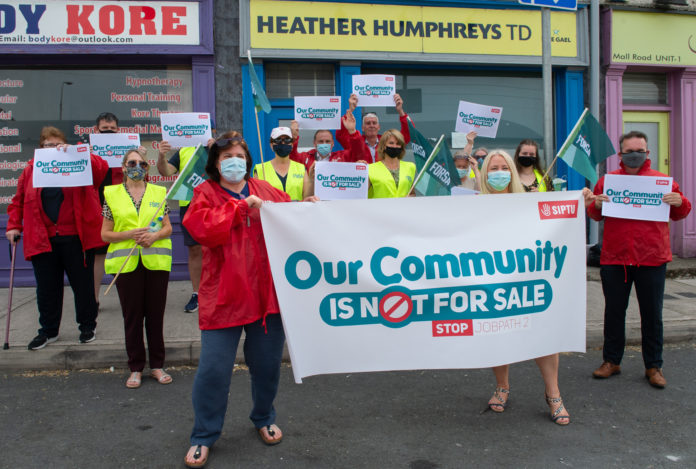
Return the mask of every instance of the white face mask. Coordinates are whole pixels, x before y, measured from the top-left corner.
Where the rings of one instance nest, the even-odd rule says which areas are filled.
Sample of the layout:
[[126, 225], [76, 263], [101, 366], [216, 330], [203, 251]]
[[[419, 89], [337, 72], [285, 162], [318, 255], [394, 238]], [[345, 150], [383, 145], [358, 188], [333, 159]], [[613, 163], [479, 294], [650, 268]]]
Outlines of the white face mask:
[[227, 181], [231, 183], [237, 183], [243, 180], [246, 173], [246, 160], [241, 158], [233, 157], [220, 161], [220, 172], [222, 177]]
[[457, 168], [457, 169], [460, 179], [467, 178], [470, 176], [471, 171], [471, 167], [470, 167], [466, 169]]

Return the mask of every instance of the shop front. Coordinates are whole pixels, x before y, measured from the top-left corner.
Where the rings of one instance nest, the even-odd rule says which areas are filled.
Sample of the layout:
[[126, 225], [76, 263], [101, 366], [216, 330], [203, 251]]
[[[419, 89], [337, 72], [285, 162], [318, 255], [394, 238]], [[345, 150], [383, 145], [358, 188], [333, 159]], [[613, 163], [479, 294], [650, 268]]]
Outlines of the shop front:
[[[652, 167], [673, 177], [687, 197], [693, 201], [696, 194], [696, 169], [693, 150], [696, 146], [696, 39], [693, 32], [696, 25], [696, 15], [623, 10], [612, 9], [602, 12], [603, 64], [606, 68], [605, 83], [606, 129], [617, 149], [620, 134], [637, 129], [647, 135]], [[692, 213], [684, 220], [673, 224], [671, 232], [673, 252], [682, 257], [696, 257], [696, 216]], [[607, 172], [618, 168], [618, 157], [614, 156], [607, 161]], [[646, 31], [659, 31], [659, 34], [646, 34]]]
[[[95, 131], [95, 120], [100, 113], [109, 112], [118, 116], [120, 132], [140, 133], [141, 144], [147, 148], [151, 167], [150, 181], [169, 185], [174, 178], [163, 178], [156, 172], [157, 144], [161, 139], [160, 114], [167, 112], [215, 112], [215, 98], [212, 26], [212, 0], [186, 1], [75, 1], [60, 0], [33, 2], [11, 0], [0, 2], [0, 53], [3, 58], [0, 68], [0, 228], [4, 235], [7, 219], [7, 207], [16, 191], [17, 181], [27, 161], [31, 159], [37, 146], [40, 132], [44, 126], [54, 126], [63, 131], [70, 144], [89, 142], [89, 134]], [[180, 238], [178, 211], [173, 209], [172, 220], [175, 226], [173, 279], [187, 278], [187, 255]], [[19, 254], [15, 285], [28, 285], [34, 283], [31, 265]], [[8, 249], [0, 250], [0, 285], [7, 285], [9, 270]]]
[[[424, 136], [437, 138], [444, 134], [447, 144], [451, 146], [459, 100], [502, 107], [502, 118], [496, 138], [477, 138], [476, 145], [513, 151], [522, 139], [535, 139], [543, 148], [543, 90], [541, 66], [542, 45], [541, 12], [510, 2], [495, 2], [495, 7], [481, 8], [482, 2], [452, 1], [445, 8], [425, 1], [402, 4], [243, 0], [240, 4], [240, 57], [251, 51], [256, 72], [262, 81], [272, 105], [272, 113], [260, 116], [259, 126], [264, 157], [271, 155], [267, 137], [274, 126], [287, 124], [293, 117], [293, 97], [298, 96], [340, 96], [343, 112], [347, 108], [353, 74], [387, 74], [395, 76], [397, 92], [403, 97], [405, 110]], [[588, 62], [586, 9], [551, 13], [555, 141], [559, 147], [583, 110], [583, 74]], [[248, 65], [243, 65], [244, 91], [244, 132], [256, 158], [260, 158], [254, 107], [248, 75]], [[395, 108], [362, 108], [378, 115], [383, 130], [400, 126]], [[570, 188], [584, 187], [584, 179], [560, 162], [554, 170], [558, 176], [567, 178]], [[300, 146], [311, 146], [313, 132], [301, 132]], [[548, 165], [554, 155], [542, 155]]]

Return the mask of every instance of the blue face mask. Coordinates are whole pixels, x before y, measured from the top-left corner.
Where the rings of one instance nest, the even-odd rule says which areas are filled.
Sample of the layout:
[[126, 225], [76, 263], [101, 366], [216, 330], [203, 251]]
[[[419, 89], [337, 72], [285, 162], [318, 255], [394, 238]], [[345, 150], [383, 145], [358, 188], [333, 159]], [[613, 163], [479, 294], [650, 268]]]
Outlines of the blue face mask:
[[470, 174], [471, 170], [470, 166], [469, 168], [465, 169], [457, 168], [458, 174], [460, 179], [464, 178], [468, 178]]
[[488, 183], [493, 189], [497, 191], [501, 191], [505, 189], [509, 185], [511, 178], [511, 173], [508, 171], [494, 171], [488, 173], [487, 178]]
[[330, 155], [332, 146], [331, 144], [318, 144], [316, 147], [318, 155], [319, 155], [323, 158], [325, 158]]
[[237, 183], [243, 180], [247, 172], [246, 164], [246, 160], [242, 158], [233, 157], [225, 159], [220, 162], [220, 172], [222, 177], [228, 182], [233, 183]]
[[135, 181], [139, 181], [143, 180], [146, 174], [146, 170], [145, 169], [138, 166], [134, 167], [128, 167], [126, 170], [126, 174], [131, 180]]

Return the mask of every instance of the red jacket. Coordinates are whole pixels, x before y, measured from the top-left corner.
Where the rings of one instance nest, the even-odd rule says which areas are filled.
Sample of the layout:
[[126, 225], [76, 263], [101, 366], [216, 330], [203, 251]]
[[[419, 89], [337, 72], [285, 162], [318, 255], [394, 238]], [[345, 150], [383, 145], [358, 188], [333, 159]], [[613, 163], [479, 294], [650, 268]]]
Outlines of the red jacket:
[[[279, 306], [274, 287], [258, 209], [249, 209], [247, 201], [234, 199], [216, 182], [208, 180], [195, 188], [192, 201], [183, 220], [184, 225], [194, 239], [202, 245], [202, 272], [199, 290], [199, 327], [203, 330], [220, 329], [253, 323], [269, 314], [279, 314]], [[249, 178], [248, 183], [250, 195], [255, 195], [265, 201], [280, 202], [290, 202], [288, 194], [274, 188], [265, 181]]]
[[[345, 148], [349, 148], [350, 144], [349, 139], [350, 135], [343, 124], [343, 120], [341, 118], [341, 128], [336, 131], [336, 140]], [[400, 130], [405, 140], [406, 145], [410, 142], [410, 133], [408, 125], [408, 115], [407, 114], [399, 117], [401, 130]], [[373, 159], [369, 148], [363, 135], [363, 155], [366, 162], [371, 163], [378, 161], [378, 156], [375, 152], [375, 158]], [[381, 135], [378, 135], [378, 142], [381, 137]]]
[[[336, 162], [356, 162], [362, 160], [366, 161], [371, 158], [370, 154], [364, 155], [364, 149], [365, 145], [364, 140], [361, 136], [359, 130], [352, 134], [348, 134], [349, 142], [347, 149], [331, 152], [327, 161]], [[316, 156], [317, 152], [316, 148], [312, 149], [307, 152], [298, 153], [297, 149], [299, 138], [295, 138], [293, 144], [293, 149], [289, 156], [292, 160], [302, 164], [309, 170], [311, 166], [316, 160]]]
[[[604, 219], [604, 228], [600, 264], [605, 265], [615, 265], [658, 266], [672, 260], [668, 222], [659, 222], [608, 217], [603, 217], [593, 202], [588, 208], [588, 213], [591, 218], [597, 221]], [[680, 194], [682, 198], [682, 203], [679, 207], [671, 206], [670, 211], [670, 218], [675, 221], [685, 218], [691, 210], [691, 203], [680, 191], [677, 183], [673, 182], [672, 191]], [[637, 175], [646, 176], [663, 177], [667, 176], [650, 168], [649, 158], [640, 169]], [[604, 193], [604, 176], [597, 183], [594, 189], [594, 194], [598, 195]], [[628, 175], [622, 162], [621, 168], [608, 174]]]
[[[24, 255], [26, 260], [30, 260], [33, 256], [43, 253], [52, 251], [49, 239], [49, 233], [44, 221], [45, 214], [43, 210], [41, 196], [41, 188], [33, 188], [33, 160], [30, 160], [20, 176], [16, 193], [8, 207], [8, 216], [7, 231], [16, 229], [24, 232]], [[102, 245], [101, 232], [102, 221], [101, 208], [97, 191], [108, 169], [108, 164], [100, 157], [91, 154], [92, 177], [93, 181], [92, 186], [62, 188], [65, 194], [72, 193], [65, 197], [64, 203], [72, 203], [72, 210], [75, 215], [75, 222], [83, 250], [93, 249]]]

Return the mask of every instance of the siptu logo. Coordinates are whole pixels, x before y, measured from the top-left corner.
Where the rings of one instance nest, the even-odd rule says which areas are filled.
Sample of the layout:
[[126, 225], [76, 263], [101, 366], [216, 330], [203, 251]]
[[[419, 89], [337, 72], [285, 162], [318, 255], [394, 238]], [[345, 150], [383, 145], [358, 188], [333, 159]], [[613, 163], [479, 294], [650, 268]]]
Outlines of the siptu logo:
[[657, 179], [656, 181], [656, 185], [665, 185], [665, 186], [669, 185], [669, 180]]
[[538, 202], [539, 215], [541, 220], [563, 218], [577, 218], [578, 214], [578, 200], [571, 200], [569, 201], [556, 201]]

